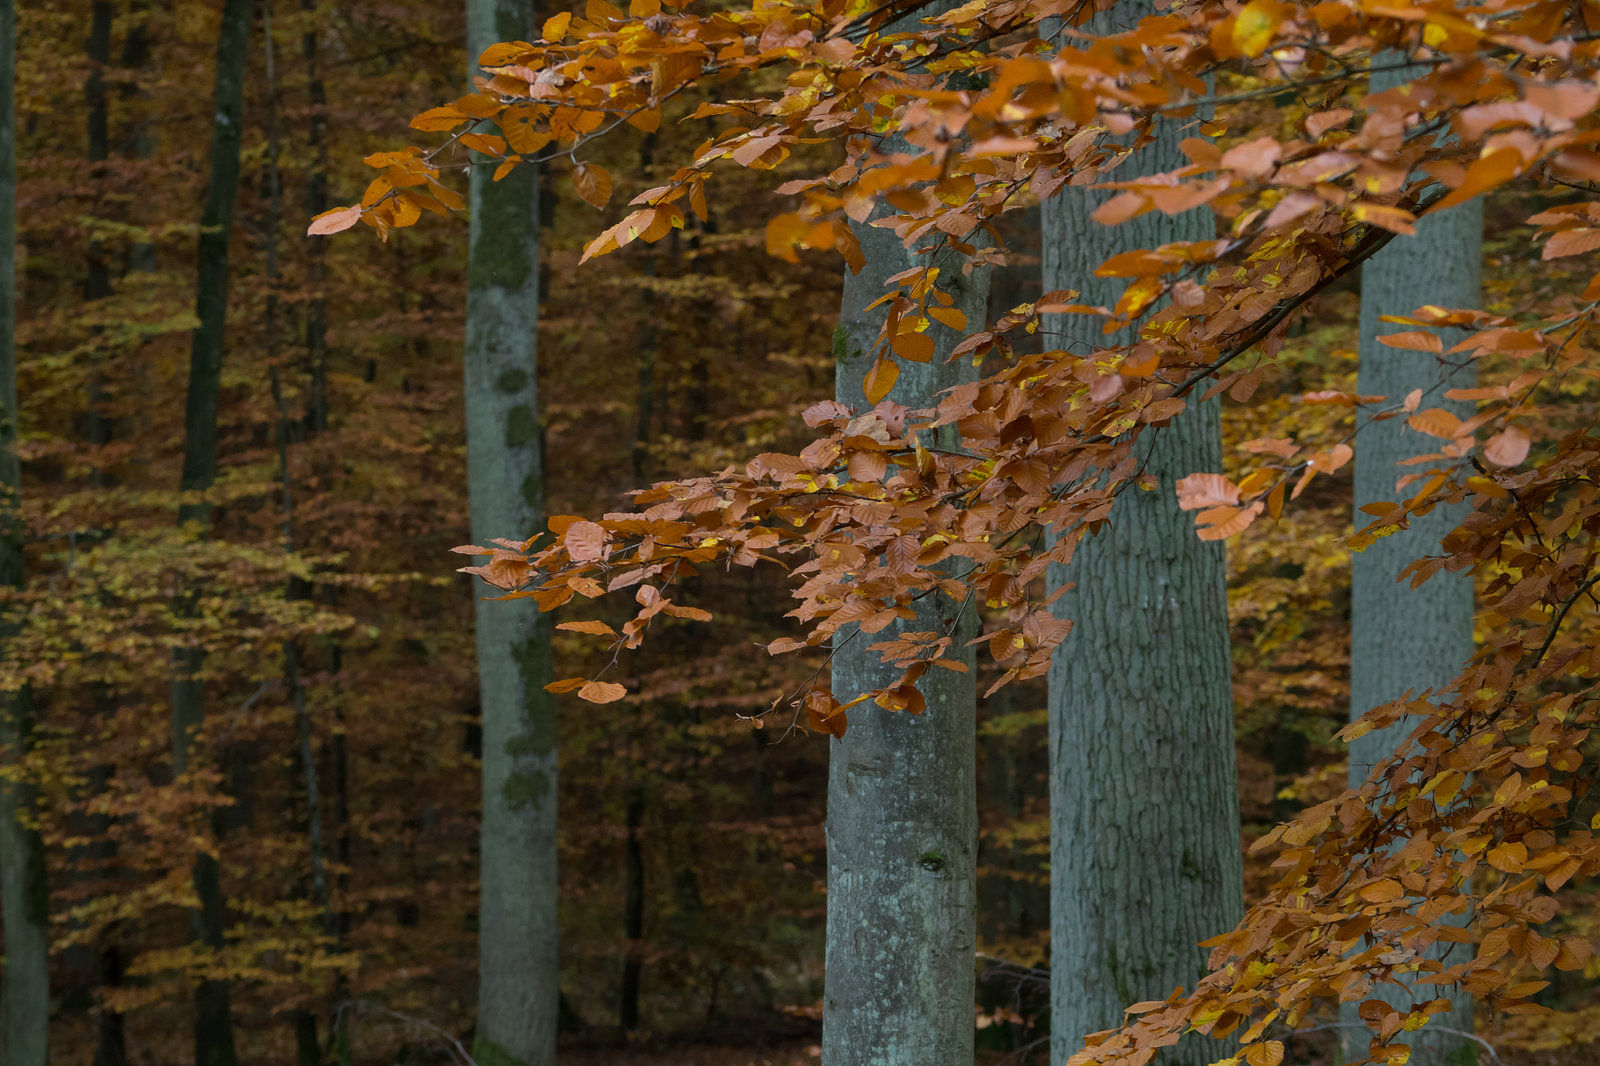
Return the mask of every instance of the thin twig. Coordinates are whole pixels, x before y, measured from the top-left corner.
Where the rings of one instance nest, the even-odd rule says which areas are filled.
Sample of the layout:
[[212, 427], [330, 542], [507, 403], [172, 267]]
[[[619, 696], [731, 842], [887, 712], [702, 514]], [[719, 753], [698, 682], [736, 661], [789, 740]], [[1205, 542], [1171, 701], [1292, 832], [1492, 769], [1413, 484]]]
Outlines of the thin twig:
[[384, 1015], [405, 1023], [417, 1026], [433, 1033], [448, 1043], [461, 1060], [464, 1066], [479, 1066], [475, 1059], [470, 1055], [459, 1039], [446, 1030], [424, 1019], [402, 1013], [368, 1001], [350, 1000], [340, 1004], [335, 1012], [334, 1020], [336, 1026], [340, 1016], [348, 1009], [357, 1012], [364, 1012]]

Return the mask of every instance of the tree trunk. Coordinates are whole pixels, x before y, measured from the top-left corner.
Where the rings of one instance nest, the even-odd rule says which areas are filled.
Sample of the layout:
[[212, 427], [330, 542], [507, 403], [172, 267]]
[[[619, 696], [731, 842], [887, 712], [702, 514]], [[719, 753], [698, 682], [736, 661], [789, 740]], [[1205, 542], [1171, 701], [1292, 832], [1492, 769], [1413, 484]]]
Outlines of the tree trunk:
[[[228, 292], [229, 244], [239, 180], [246, 53], [253, 6], [251, 0], [226, 0], [219, 29], [209, 181], [198, 246], [197, 325], [193, 335], [185, 419], [184, 454], [181, 487], [187, 498], [179, 506], [178, 522], [203, 538], [208, 532], [212, 508], [203, 495], [214, 483], [218, 464], [217, 423]], [[175, 776], [183, 776], [196, 756], [195, 745], [204, 720], [204, 687], [198, 675], [205, 653], [197, 647], [175, 652], [172, 706]], [[229, 984], [223, 980], [207, 977], [196, 987], [195, 1050], [197, 1066], [235, 1066], [237, 1059], [233, 1038]], [[191, 913], [190, 937], [215, 952], [224, 946], [226, 911], [217, 859], [202, 851], [194, 859], [193, 876], [199, 908]], [[181, 592], [176, 610], [182, 616], [194, 613], [193, 591]]]
[[[550, 680], [550, 623], [530, 598], [494, 603], [495, 589], [477, 585], [476, 626], [483, 732], [480, 903], [480, 983], [474, 1056], [482, 1066], [544, 1066], [554, 1061], [559, 991], [557, 900], [555, 707], [543, 685]], [[498, 183], [484, 166], [473, 168], [465, 357], [465, 392], [472, 535], [476, 542], [530, 537], [543, 522], [544, 494], [536, 377], [539, 218], [537, 170], [524, 164]], [[468, 0], [468, 53], [473, 72], [482, 49], [497, 41], [537, 39], [531, 0]]]
[[[845, 737], [830, 743], [828, 814], [828, 897], [822, 1066], [972, 1066], [977, 826], [975, 782], [976, 673], [932, 669], [917, 684], [926, 702], [926, 713], [888, 712], [870, 703], [853, 708]], [[890, 229], [856, 228], [867, 262], [862, 272], [845, 278], [840, 325], [835, 335], [836, 399], [855, 410], [866, 406], [861, 388], [884, 311], [862, 309], [884, 293], [884, 279], [928, 259], [911, 256]], [[833, 695], [843, 704], [898, 674], [865, 646], [907, 632], [956, 629], [954, 657], [974, 666], [973, 650], [962, 646], [975, 630], [974, 610], [935, 594], [915, 602], [916, 619], [898, 621], [870, 639], [853, 638], [854, 626], [838, 633], [832, 672]], [[912, 407], [933, 406], [938, 392], [975, 375], [969, 360], [945, 361], [960, 335], [935, 324], [936, 352], [927, 364], [903, 363], [891, 400]], [[987, 271], [963, 274], [960, 259], [948, 257], [939, 280], [974, 327], [986, 320]], [[951, 445], [954, 427], [945, 427], [939, 436]]]
[[[1469, 506], [1441, 506], [1411, 522], [1409, 530], [1379, 539], [1352, 558], [1350, 711], [1352, 720], [1412, 689], [1438, 688], [1455, 679], [1473, 651], [1473, 584], [1470, 572], [1439, 572], [1418, 589], [1396, 579], [1406, 563], [1439, 551], [1441, 538], [1459, 524]], [[1477, 378], [1473, 362], [1462, 357], [1460, 370], [1424, 354], [1386, 347], [1376, 336], [1419, 327], [1383, 324], [1382, 315], [1407, 315], [1426, 303], [1450, 308], [1479, 306], [1483, 216], [1481, 200], [1474, 200], [1420, 221], [1416, 236], [1398, 236], [1362, 267], [1358, 391], [1401, 399], [1414, 389], [1425, 390], [1424, 407], [1444, 407], [1465, 418], [1474, 405], [1443, 400], [1443, 388], [1472, 388]], [[1356, 441], [1354, 499], [1357, 529], [1368, 519], [1359, 509], [1368, 503], [1398, 499], [1396, 479], [1424, 468], [1396, 465], [1410, 456], [1437, 451], [1437, 443], [1399, 418], [1362, 425]], [[1458, 987], [1422, 986], [1414, 996], [1407, 986], [1383, 985], [1371, 994], [1407, 1010], [1413, 1001], [1449, 996], [1456, 1004], [1406, 1041], [1413, 1047], [1412, 1066], [1468, 1066], [1476, 1061], [1476, 1044], [1435, 1027], [1473, 1031], [1471, 1001]], [[1350, 745], [1349, 776], [1351, 788], [1363, 784], [1373, 768], [1405, 741], [1415, 723], [1405, 720], [1357, 739]], [[1347, 1057], [1365, 1055], [1369, 1035], [1353, 1028], [1344, 1032]], [[1375, 93], [1396, 84], [1402, 73], [1374, 79]], [[1354, 1003], [1341, 1011], [1343, 1024], [1361, 1025]]]
[[619, 1027], [625, 1035], [638, 1027], [643, 944], [644, 868], [640, 837], [644, 800], [643, 787], [636, 783], [629, 787], [625, 812], [625, 862], [624, 917], [625, 951], [620, 990]]
[[[48, 1044], [49, 1006], [48, 898], [43, 847], [37, 830], [30, 827], [34, 795], [25, 778], [0, 780], [0, 918], [4, 923], [4, 970], [0, 974], [0, 1061], [10, 1066], [46, 1066]], [[16, 29], [15, 0], [0, 0], [0, 131], [0, 585], [19, 591], [23, 583], [23, 540], [20, 513], [21, 467], [15, 448], [19, 431], [15, 352], [16, 300], [13, 250], [17, 243], [14, 85]], [[32, 706], [27, 689], [0, 694], [0, 759], [10, 766], [24, 761], [32, 743]], [[18, 628], [16, 617], [0, 618], [0, 639]]]
[[[1124, 1007], [1138, 1000], [1163, 999], [1179, 984], [1191, 989], [1206, 970], [1201, 940], [1234, 927], [1242, 911], [1242, 871], [1223, 545], [1198, 540], [1192, 518], [1177, 507], [1175, 481], [1192, 472], [1221, 470], [1220, 406], [1195, 395], [1186, 412], [1164, 429], [1146, 431], [1139, 450], [1159, 486], [1151, 492], [1129, 489], [1116, 503], [1107, 529], [1082, 541], [1069, 567], [1051, 566], [1049, 588], [1077, 585], [1057, 599], [1054, 612], [1076, 624], [1053, 658], [1049, 675], [1050, 787], [1051, 801], [1052, 1061], [1059, 1065], [1082, 1046], [1082, 1035], [1120, 1025]], [[1091, 211], [1110, 194], [1069, 187], [1043, 205], [1043, 289], [1079, 289], [1083, 304], [1113, 306], [1125, 282], [1094, 276], [1097, 264], [1118, 251], [1213, 237], [1212, 215], [1194, 210], [1172, 219], [1155, 212], [1111, 229], [1090, 221]], [[1130, 338], [1131, 330], [1107, 339], [1093, 316], [1062, 315], [1050, 327], [1056, 342], [1077, 355]], [[1173, 169], [1185, 162], [1176, 145], [1186, 133], [1173, 122], [1115, 177]], [[1211, 1040], [1193, 1037], [1162, 1055], [1167, 1064], [1205, 1064], [1219, 1056]], [[1142, 1], [1117, 16], [1131, 26], [1154, 9]]]

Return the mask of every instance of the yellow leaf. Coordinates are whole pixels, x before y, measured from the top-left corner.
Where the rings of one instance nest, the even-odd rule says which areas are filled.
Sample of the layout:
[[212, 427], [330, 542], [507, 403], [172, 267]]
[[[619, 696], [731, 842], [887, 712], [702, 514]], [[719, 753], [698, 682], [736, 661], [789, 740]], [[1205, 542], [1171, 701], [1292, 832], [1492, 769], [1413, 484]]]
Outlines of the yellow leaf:
[[1244, 1056], [1249, 1066], [1280, 1066], [1284, 1058], [1285, 1050], [1282, 1041], [1267, 1041], [1262, 1043], [1251, 1045], [1244, 1049]]
[[[1233, 42], [1243, 54], [1252, 57], [1259, 56], [1267, 47], [1282, 20], [1282, 5], [1276, 0], [1251, 0], [1239, 12], [1235, 20], [1232, 33]], [[1252, 1066], [1261, 1066], [1252, 1060]]]
[[568, 12], [562, 12], [546, 20], [543, 25], [542, 32], [543, 40], [549, 43], [558, 43], [566, 36], [568, 28], [572, 20], [572, 14]]
[[863, 393], [868, 402], [874, 406], [881, 402], [891, 391], [899, 376], [899, 368], [891, 359], [881, 358], [868, 372], [863, 381]]

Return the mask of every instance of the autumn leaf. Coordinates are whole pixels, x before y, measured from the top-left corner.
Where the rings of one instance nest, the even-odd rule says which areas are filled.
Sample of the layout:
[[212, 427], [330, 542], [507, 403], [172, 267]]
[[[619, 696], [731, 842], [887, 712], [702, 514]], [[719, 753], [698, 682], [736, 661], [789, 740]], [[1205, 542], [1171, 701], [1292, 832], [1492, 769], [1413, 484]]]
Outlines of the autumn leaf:
[[1274, 1040], [1250, 1045], [1243, 1049], [1243, 1055], [1249, 1066], [1281, 1066], [1285, 1053], [1285, 1048], [1283, 1042]]
[[1399, 882], [1392, 879], [1384, 879], [1367, 884], [1360, 889], [1358, 894], [1365, 901], [1375, 903], [1391, 902], [1401, 898], [1406, 894]]
[[1409, 350], [1436, 353], [1443, 353], [1442, 341], [1438, 334], [1424, 331], [1410, 331], [1395, 334], [1381, 335], [1377, 338], [1385, 346]]
[[578, 689], [578, 696], [589, 703], [603, 704], [618, 701], [626, 696], [627, 690], [623, 685], [609, 682], [589, 681]]
[[1180, 509], [1195, 510], [1239, 503], [1240, 489], [1221, 474], [1202, 472], [1185, 476], [1177, 481], [1176, 487]]
[[596, 620], [562, 622], [555, 627], [559, 630], [571, 631], [594, 635], [613, 637], [617, 636], [616, 632], [606, 622]]
[[863, 378], [863, 393], [869, 404], [875, 406], [887, 396], [898, 379], [900, 372], [898, 366], [892, 359], [880, 358]]
[[1462, 426], [1460, 419], [1449, 411], [1438, 408], [1429, 408], [1413, 415], [1406, 421], [1410, 427], [1433, 437], [1448, 439], [1453, 439], [1460, 434]]
[[1530, 449], [1530, 441], [1526, 434], [1515, 427], [1509, 427], [1490, 438], [1483, 447], [1484, 458], [1500, 467], [1509, 467], [1519, 465], [1527, 456]]
[[577, 562], [585, 562], [596, 561], [603, 557], [607, 536], [603, 527], [596, 523], [588, 521], [577, 521], [568, 526], [562, 537], [562, 541], [572, 559]]
[[470, 116], [452, 106], [441, 106], [423, 112], [413, 118], [410, 124], [412, 128], [424, 131], [445, 131], [453, 129], [464, 122], [470, 120]]
[[307, 231], [308, 236], [332, 234], [345, 230], [355, 225], [362, 218], [362, 207], [358, 205], [323, 212], [315, 217]]
[[581, 163], [572, 170], [572, 179], [578, 195], [586, 202], [598, 208], [604, 208], [609, 201], [612, 193], [612, 182], [609, 173], [596, 164]]
[[590, 683], [587, 678], [578, 677], [564, 679], [544, 685], [545, 690], [557, 694], [575, 691]]

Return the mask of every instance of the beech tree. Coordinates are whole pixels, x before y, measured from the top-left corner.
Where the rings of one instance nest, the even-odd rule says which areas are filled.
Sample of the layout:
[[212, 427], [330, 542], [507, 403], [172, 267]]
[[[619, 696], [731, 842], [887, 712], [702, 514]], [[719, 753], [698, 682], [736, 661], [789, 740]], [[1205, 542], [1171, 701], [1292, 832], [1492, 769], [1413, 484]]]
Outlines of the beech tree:
[[[542, 687], [551, 680], [549, 619], [531, 602], [496, 603], [494, 589], [474, 581], [476, 636], [482, 722], [482, 818], [480, 836], [479, 988], [474, 1058], [495, 1066], [547, 1066], [555, 1061], [559, 977], [557, 948], [556, 753], [554, 700]], [[544, 499], [536, 362], [539, 264], [539, 192], [536, 169], [530, 166], [492, 182], [489, 167], [476, 167], [470, 180], [471, 220], [465, 361], [469, 488], [474, 535], [486, 541], [540, 526]], [[468, 53], [474, 56], [498, 40], [531, 36], [535, 25], [532, 0], [468, 0]]]
[[[924, 677], [919, 687], [881, 705], [915, 713], [857, 715], [847, 731], [841, 706], [874, 695], [898, 672], [868, 647], [940, 633], [964, 646], [976, 631], [976, 605], [937, 590], [895, 616], [848, 627], [833, 636], [831, 693], [818, 689], [810, 695], [809, 712], [838, 738], [829, 759], [827, 945], [822, 1057], [831, 1066], [861, 1063], [922, 1063], [963, 1066], [972, 1062], [977, 862], [975, 657], [968, 648], [952, 652], [944, 668]], [[840, 325], [835, 336], [836, 396], [841, 410], [853, 405], [877, 367], [867, 356], [886, 312], [867, 309], [891, 276], [921, 269], [893, 233], [866, 225], [855, 230], [865, 265], [846, 276]], [[943, 390], [975, 378], [973, 365], [946, 357], [961, 335], [950, 323], [976, 321], [987, 312], [988, 274], [983, 268], [964, 273], [962, 257], [948, 252], [931, 282], [951, 301], [927, 335], [934, 345], [932, 359], [906, 367], [894, 380], [888, 402], [919, 408], [936, 402]], [[869, 412], [853, 423], [853, 433], [879, 442], [910, 431]], [[958, 446], [956, 433], [947, 426], [916, 438], [929, 450]]]
[[[806, 412], [819, 436], [797, 455], [768, 453], [709, 477], [662, 482], [635, 495], [636, 512], [552, 521], [548, 531], [469, 569], [546, 609], [631, 588], [639, 610], [619, 630], [597, 619], [562, 623], [621, 649], [639, 645], [656, 615], [695, 615], [672, 597], [695, 566], [787, 562], [796, 578], [796, 635], [768, 645], [773, 654], [820, 647], [845, 626], [886, 627], [931, 593], [982, 596], [1001, 684], [1043, 673], [1067, 630], [1036, 591], [1048, 565], [1063, 563], [1140, 477], [1139, 443], [1216, 388], [1249, 395], [1250, 374], [1267, 374], [1305, 302], [1429, 216], [1515, 181], [1560, 183], [1572, 196], [1528, 220], [1548, 259], [1600, 247], [1599, 155], [1594, 152], [1597, 50], [1581, 13], [1563, 5], [1370, 9], [1354, 2], [1177, 5], [1119, 34], [1084, 30], [1094, 11], [1055, 0], [968, 3], [897, 34], [883, 27], [919, 8], [786, 3], [698, 14], [639, 0], [629, 12], [591, 0], [582, 15], [556, 14], [536, 42], [510, 41], [485, 51], [486, 88], [414, 119], [419, 129], [453, 131], [443, 146], [376, 153], [364, 202], [316, 218], [316, 234], [365, 223], [381, 233], [446, 208], [438, 179], [495, 124], [505, 137], [500, 173], [554, 152], [578, 157], [592, 139], [626, 123], [654, 129], [674, 96], [697, 82], [772, 67], [768, 93], [701, 106], [694, 119], [725, 119], [686, 163], [588, 244], [587, 258], [663, 237], [704, 204], [719, 167], [777, 168], [795, 145], [822, 137], [846, 144], [844, 165], [779, 187], [803, 201], [768, 224], [770, 250], [832, 249], [857, 262], [862, 248], [847, 221], [873, 220], [913, 250], [947, 247], [982, 260], [974, 233], [1026, 197], [1105, 180], [1117, 191], [1092, 216], [1101, 225], [1206, 208], [1223, 222], [1223, 236], [1118, 253], [1097, 272], [1130, 280], [1111, 308], [1054, 293], [986, 324], [958, 321], [928, 261], [887, 281], [862, 397], [890, 437], [859, 433], [865, 414], [833, 401]], [[1301, 399], [1400, 420], [1437, 441], [1398, 497], [1375, 502], [1349, 544], [1362, 548], [1444, 503], [1468, 501], [1473, 513], [1401, 575], [1419, 584], [1443, 570], [1483, 573], [1494, 635], [1435, 698], [1388, 701], [1345, 730], [1347, 740], [1409, 718], [1407, 743], [1362, 783], [1263, 836], [1280, 877], [1233, 928], [1209, 939], [1211, 971], [1192, 987], [1126, 1007], [1135, 1020], [1089, 1038], [1070, 1061], [1142, 1064], [1192, 1030], [1239, 1040], [1228, 1065], [1277, 1066], [1283, 1039], [1320, 1002], [1360, 1001], [1370, 1061], [1404, 1061], [1407, 1035], [1450, 1007], [1448, 994], [1398, 1011], [1371, 991], [1410, 972], [1420, 984], [1459, 985], [1493, 1011], [1536, 1011], [1534, 970], [1585, 965], [1589, 941], [1536, 930], [1559, 908], [1552, 893], [1576, 875], [1600, 873], [1600, 849], [1574, 807], [1591, 783], [1580, 746], [1595, 712], [1594, 615], [1583, 598], [1594, 585], [1597, 444], [1587, 424], [1565, 424], [1550, 403], [1584, 366], [1600, 299], [1599, 276], [1583, 292], [1510, 317], [1475, 308], [1415, 307], [1397, 325], [1464, 329], [1449, 354], [1509, 368], [1504, 381], [1444, 396], [1482, 404], [1467, 420], [1424, 400], [1315, 389]], [[1352, 444], [1343, 430], [1319, 438], [1250, 440], [1255, 465], [1235, 479], [1202, 470], [1177, 481], [1179, 507], [1196, 512], [1198, 537], [1218, 541], [1283, 513], [1314, 479], [1348, 463]], [[1229, 146], [1198, 136], [1179, 142], [1187, 163], [1164, 174], [1120, 180], [1108, 165], [1150, 139], [1165, 118], [1190, 118], [1221, 100], [1275, 100], [1287, 94], [1313, 104], [1305, 119]], [[859, 711], [818, 688], [777, 703], [834, 735], [859, 716], [918, 708], [921, 677], [954, 662], [955, 636], [925, 629], [871, 646], [894, 669]], [[903, 366], [935, 355], [934, 322], [969, 330], [952, 357], [1001, 356], [997, 370], [912, 412], [887, 398]], [[1138, 322], [1138, 337], [1091, 354], [1056, 349], [1009, 358], [1009, 335], [1062, 312], [1099, 315], [1107, 337]], [[627, 694], [618, 682], [577, 676], [550, 685], [600, 704]], [[1451, 917], [1468, 909], [1484, 934], [1476, 949], [1441, 961], [1430, 949], [1471, 938]], [[1445, 354], [1437, 334], [1406, 328], [1384, 337], [1390, 347]], [[579, 195], [603, 205], [610, 183], [588, 162], [573, 171]], [[1053, 53], [1038, 26], [1061, 17], [1085, 47]], [[1370, 77], [1414, 63], [1404, 91], [1368, 93]], [[951, 425], [961, 446], [930, 449], [917, 434]]]
[[[1401, 581], [1402, 572], [1416, 557], [1438, 555], [1443, 540], [1470, 513], [1464, 501], [1455, 501], [1412, 518], [1405, 530], [1377, 540], [1352, 557], [1350, 712], [1352, 721], [1389, 701], [1446, 689], [1473, 649], [1473, 583], [1471, 572], [1441, 573], [1414, 590]], [[1386, 320], [1422, 306], [1469, 307], [1479, 303], [1483, 221], [1481, 200], [1472, 200], [1420, 221], [1416, 234], [1397, 239], [1362, 266], [1358, 392], [1405, 398], [1417, 390], [1457, 418], [1471, 418], [1472, 404], [1448, 394], [1476, 386], [1476, 365], [1470, 358], [1392, 348], [1381, 342]], [[1407, 460], [1430, 451], [1430, 437], [1405, 422], [1387, 419], [1362, 428], [1354, 461], [1356, 521], [1365, 509], [1389, 498], [1409, 473]], [[1458, 995], [1436, 1021], [1454, 1033], [1421, 1031], [1413, 1041], [1415, 1066], [1476, 1061], [1476, 1047], [1460, 1034], [1472, 1032], [1471, 997]], [[1349, 787], [1359, 789], [1374, 769], [1405, 745], [1408, 729], [1398, 723], [1357, 737], [1350, 745]], [[1402, 1012], [1435, 998], [1427, 987], [1408, 982], [1381, 990], [1381, 998]], [[1347, 1056], [1364, 1051], [1357, 1004], [1348, 1004], [1341, 1021], [1358, 1032], [1356, 1042], [1346, 1041]], [[1374, 80], [1374, 91], [1398, 84], [1398, 72]], [[1459, 955], [1466, 949], [1445, 944], [1435, 954]], [[1451, 331], [1444, 331], [1440, 344], [1460, 339]]]
[[[4, 931], [4, 966], [0, 970], [0, 1060], [20, 1066], [45, 1066], [48, 1055], [49, 997], [49, 914], [44, 851], [37, 825], [33, 790], [23, 762], [33, 742], [33, 716], [29, 691], [26, 687], [0, 693], [0, 870], [0, 918]], [[11, 592], [22, 589], [24, 573], [20, 462], [16, 448], [19, 432], [16, 369], [16, 289], [14, 248], [17, 238], [15, 116], [16, 10], [14, 0], [0, 0], [0, 153], [0, 323], [0, 585]], [[8, 605], [0, 619], [0, 641], [11, 643], [21, 624], [18, 610]], [[15, 655], [14, 649], [0, 646], [0, 655]]]
[[[1074, 627], [1054, 654], [1049, 675], [1051, 858], [1051, 1061], [1061, 1063], [1082, 1046], [1082, 1036], [1116, 1024], [1126, 1004], [1191, 986], [1206, 970], [1201, 940], [1238, 922], [1243, 896], [1226, 582], [1222, 543], [1200, 540], [1178, 502], [1174, 486], [1188, 475], [1221, 471], [1220, 399], [1211, 396], [1144, 437], [1136, 451], [1148, 490], [1125, 492], [1113, 507], [1105, 530], [1081, 542], [1069, 565], [1052, 566], [1047, 574], [1056, 616]], [[1115, 192], [1069, 185], [1042, 205], [1043, 292], [1078, 291], [1077, 299], [1090, 306], [1115, 307], [1127, 282], [1094, 273], [1102, 262], [1126, 251], [1213, 238], [1214, 217], [1194, 210], [1172, 217], [1153, 211], [1109, 229], [1092, 216]], [[1112, 176], [1122, 181], [1182, 167], [1183, 123], [1166, 119]], [[1107, 337], [1096, 315], [1068, 314], [1045, 318], [1050, 344], [1088, 358], [1108, 343], [1137, 341], [1137, 325]], [[1121, 4], [1092, 25], [1100, 33], [1129, 29], [1156, 11], [1149, 3]], [[1173, 1054], [1173, 1061], [1205, 1066], [1217, 1057], [1205, 1041], [1190, 1040]]]

